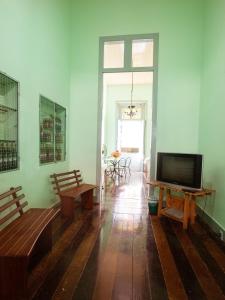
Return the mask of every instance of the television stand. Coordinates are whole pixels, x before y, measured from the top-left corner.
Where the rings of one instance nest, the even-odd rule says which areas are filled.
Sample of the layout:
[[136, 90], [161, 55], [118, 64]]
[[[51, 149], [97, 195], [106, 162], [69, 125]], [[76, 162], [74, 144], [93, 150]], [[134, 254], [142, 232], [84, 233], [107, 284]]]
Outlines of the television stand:
[[[184, 229], [187, 229], [189, 222], [194, 225], [196, 216], [196, 200], [198, 196], [202, 198], [208, 195], [212, 195], [215, 191], [211, 189], [203, 189], [196, 191], [188, 190], [182, 187], [177, 186], [164, 183], [156, 181], [150, 181], [148, 184], [154, 188], [159, 188], [158, 217], [165, 216], [174, 220], [182, 223]], [[167, 206], [163, 207], [163, 202], [164, 194], [166, 194], [166, 205]]]

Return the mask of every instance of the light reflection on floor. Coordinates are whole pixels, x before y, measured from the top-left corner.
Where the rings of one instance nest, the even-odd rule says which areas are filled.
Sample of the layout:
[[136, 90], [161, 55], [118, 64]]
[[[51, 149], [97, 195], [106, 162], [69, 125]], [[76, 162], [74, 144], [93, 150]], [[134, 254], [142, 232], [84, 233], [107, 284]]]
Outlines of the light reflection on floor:
[[145, 191], [146, 189], [143, 178], [143, 172], [136, 172], [131, 174], [131, 176], [127, 175], [125, 179], [125, 177], [113, 180], [110, 178], [106, 178], [106, 183], [105, 196], [103, 201], [106, 207], [111, 204], [106, 202], [114, 202], [111, 205], [112, 212], [118, 214], [123, 214], [123, 220], [131, 216], [126, 216], [126, 214], [135, 214], [133, 215], [143, 214], [143, 210], [147, 212], [147, 196]]

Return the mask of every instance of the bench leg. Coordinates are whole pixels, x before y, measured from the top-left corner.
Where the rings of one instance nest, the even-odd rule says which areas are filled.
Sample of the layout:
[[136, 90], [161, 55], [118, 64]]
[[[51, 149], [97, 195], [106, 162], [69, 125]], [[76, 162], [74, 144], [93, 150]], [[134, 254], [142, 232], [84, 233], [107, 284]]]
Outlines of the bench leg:
[[45, 254], [51, 250], [52, 248], [52, 229], [51, 222], [45, 229], [41, 235], [39, 239], [40, 250], [39, 251], [44, 254]]
[[33, 269], [41, 259], [45, 255], [52, 249], [52, 229], [51, 222], [44, 230], [41, 234], [37, 241], [30, 257], [28, 269], [29, 270]]
[[24, 300], [28, 299], [28, 292], [27, 281], [28, 273], [27, 275], [28, 262], [28, 258], [22, 257], [1, 257], [0, 260], [0, 299], [15, 300]]
[[82, 207], [86, 209], [93, 209], [93, 190], [88, 190], [90, 191], [87, 191], [81, 195]]
[[71, 197], [61, 196], [61, 209], [62, 215], [63, 217], [72, 219], [74, 216], [74, 199]]

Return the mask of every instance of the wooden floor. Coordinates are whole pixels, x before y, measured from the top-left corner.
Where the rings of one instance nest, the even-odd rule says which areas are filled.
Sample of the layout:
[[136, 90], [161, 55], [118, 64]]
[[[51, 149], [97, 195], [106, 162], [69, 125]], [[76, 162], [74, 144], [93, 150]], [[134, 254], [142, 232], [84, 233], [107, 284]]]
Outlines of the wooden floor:
[[94, 211], [77, 212], [74, 223], [68, 224], [62, 222], [61, 218], [57, 218], [53, 225], [54, 237], [54, 246], [52, 252], [46, 256], [32, 269], [29, 281], [29, 289], [33, 299], [50, 299], [67, 300], [71, 299], [84, 300], [94, 299], [98, 300], [155, 299], [160, 300], [173, 299], [212, 299], [216, 300], [225, 299], [225, 252], [223, 246], [198, 223], [186, 232], [182, 230], [182, 226], [164, 218], [149, 217], [147, 208], [146, 193], [146, 188], [143, 183], [143, 177], [142, 173], [137, 173], [119, 183], [108, 182], [104, 202], [99, 206], [95, 206]]

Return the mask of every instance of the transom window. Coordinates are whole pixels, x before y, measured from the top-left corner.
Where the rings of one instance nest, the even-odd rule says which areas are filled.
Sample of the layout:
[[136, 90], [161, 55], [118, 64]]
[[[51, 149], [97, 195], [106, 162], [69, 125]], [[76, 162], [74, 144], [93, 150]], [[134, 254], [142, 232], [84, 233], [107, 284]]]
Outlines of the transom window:
[[153, 65], [153, 40], [151, 39], [144, 39], [142, 40], [133, 40], [132, 43], [132, 66], [135, 67], [152, 67]]
[[122, 41], [110, 41], [104, 43], [104, 68], [123, 68], [124, 66], [124, 42]]
[[103, 57], [102, 68], [104, 72], [111, 72], [116, 70], [120, 71], [127, 70], [139, 71], [140, 70], [144, 71], [144, 69], [149, 70], [154, 68], [154, 53], [155, 55], [154, 33], [151, 37], [148, 35], [128, 36], [124, 36], [104, 38], [103, 47], [102, 51]]

